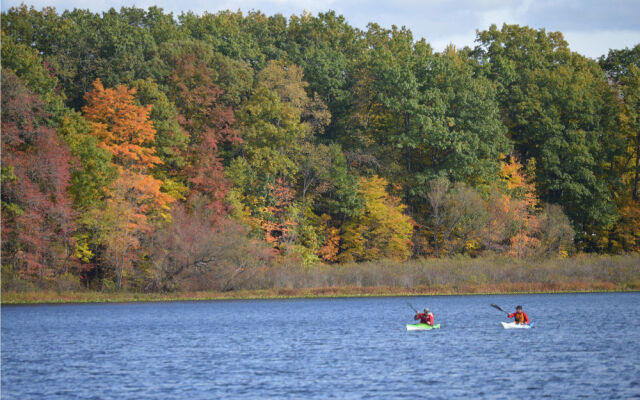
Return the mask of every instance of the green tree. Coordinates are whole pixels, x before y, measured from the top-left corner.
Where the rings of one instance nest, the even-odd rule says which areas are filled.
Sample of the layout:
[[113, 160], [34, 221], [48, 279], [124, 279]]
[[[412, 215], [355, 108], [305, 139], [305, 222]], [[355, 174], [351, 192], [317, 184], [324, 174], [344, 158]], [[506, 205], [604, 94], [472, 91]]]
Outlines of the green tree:
[[191, 12], [181, 14], [178, 19], [183, 30], [189, 33], [192, 38], [205, 42], [215, 51], [233, 59], [246, 62], [255, 67], [261, 68], [266, 61], [265, 56], [261, 50], [257, 40], [246, 27], [246, 20], [241, 12], [221, 11], [215, 14], [209, 13], [199, 16]]
[[640, 182], [640, 70], [640, 43], [631, 49], [611, 50], [606, 58], [604, 56], [600, 59], [600, 63], [607, 73], [611, 77], [622, 97], [623, 107], [621, 128], [626, 131], [627, 150], [625, 155], [624, 164], [633, 176], [631, 185], [632, 199], [636, 201], [640, 198], [638, 190]]
[[[308, 134], [308, 130], [300, 121], [300, 115], [293, 107], [281, 101], [276, 93], [265, 88], [258, 88], [238, 113], [239, 133], [242, 143], [237, 143], [235, 150], [236, 155], [225, 171], [225, 176], [233, 182], [235, 188], [232, 195], [236, 212], [243, 210], [247, 211], [245, 217], [251, 220], [250, 224], [257, 230], [265, 231], [268, 239], [271, 231], [281, 232], [282, 228], [290, 218], [286, 210], [294, 202], [295, 192], [290, 187], [296, 183], [299, 167], [297, 163], [300, 158], [302, 146]], [[272, 228], [271, 223], [276, 224], [279, 228]], [[281, 241], [273, 239], [274, 244]]]
[[282, 177], [288, 179], [293, 179], [298, 170], [296, 163], [301, 146], [308, 136], [305, 126], [300, 122], [300, 115], [294, 107], [282, 102], [276, 93], [265, 88], [259, 88], [239, 112], [237, 117], [240, 125], [240, 135], [244, 143], [241, 146], [244, 159], [248, 160], [253, 169], [264, 174]]
[[424, 41], [414, 42], [410, 33], [405, 30], [385, 30], [371, 24], [367, 33], [370, 51], [362, 68], [354, 90], [358, 98], [353, 114], [353, 127], [357, 134], [349, 136], [359, 140], [351, 146], [364, 147], [378, 159], [383, 166], [383, 174], [405, 189], [404, 198], [413, 216], [424, 219], [429, 212], [424, 208], [426, 196], [426, 183], [437, 176], [445, 176], [454, 181], [464, 181], [475, 187], [489, 185], [497, 176], [500, 155], [510, 149], [500, 117], [495, 91], [491, 82], [475, 73], [475, 62], [463, 53], [450, 48], [443, 54], [432, 54], [430, 47]]
[[518, 152], [525, 162], [532, 158], [536, 161], [536, 187], [543, 201], [563, 205], [579, 234], [579, 241], [591, 237], [596, 227], [609, 228], [618, 217], [613, 192], [620, 186], [620, 177], [611, 165], [622, 149], [616, 130], [617, 103], [616, 98], [599, 66], [595, 62], [570, 51], [561, 33], [505, 24], [500, 31], [496, 26], [478, 33], [474, 54], [480, 62], [480, 70], [496, 83], [503, 120]]
[[81, 162], [77, 165], [72, 166], [72, 185], [70, 189], [75, 205], [79, 210], [86, 211], [100, 206], [105, 197], [108, 193], [108, 189], [117, 177], [117, 170], [112, 163], [112, 155], [107, 149], [100, 147], [98, 139], [91, 134], [91, 126], [79, 113], [71, 112], [64, 117], [57, 133], [62, 136], [73, 154]]
[[637, 250], [640, 248], [640, 232], [637, 228], [640, 220], [640, 201], [639, 197], [640, 173], [640, 44], [630, 49], [611, 50], [607, 56], [600, 59], [600, 63], [607, 73], [620, 96], [621, 102], [621, 109], [619, 115], [619, 130], [626, 150], [618, 157], [619, 173], [621, 174], [624, 187], [616, 198], [620, 212], [620, 219], [612, 229], [609, 238], [608, 250], [614, 252]]
[[62, 108], [64, 99], [63, 94], [59, 93], [58, 86], [58, 81], [47, 68], [46, 64], [36, 49], [30, 47], [20, 42], [16, 42], [12, 36], [3, 34], [2, 47], [2, 65], [3, 69], [8, 69], [14, 72], [24, 82], [25, 86], [38, 94], [45, 104], [55, 106], [53, 107], [49, 106], [50, 111], [56, 111]]
[[174, 104], [170, 102], [165, 94], [161, 91], [156, 83], [152, 79], [148, 79], [135, 81], [132, 85], [136, 90], [136, 100], [143, 106], [151, 105], [149, 116], [156, 130], [155, 143], [156, 154], [161, 158], [162, 164], [158, 166], [158, 172], [161, 178], [175, 178], [179, 176], [186, 165], [185, 154], [189, 141], [189, 135], [183, 130], [178, 121], [178, 112]]
[[415, 170], [414, 190], [419, 191], [424, 182], [436, 176], [448, 176], [451, 180], [465, 182], [475, 187], [485, 187], [495, 181], [500, 166], [499, 161], [502, 154], [509, 152], [511, 147], [506, 137], [506, 130], [502, 124], [495, 91], [490, 81], [474, 73], [474, 62], [464, 54], [451, 47], [444, 53], [436, 55], [430, 64], [431, 68], [428, 74], [418, 78], [422, 84], [422, 101], [427, 107], [410, 172]]
[[328, 188], [317, 200], [315, 204], [315, 210], [321, 214], [328, 214], [335, 220], [342, 224], [349, 218], [354, 217], [362, 212], [363, 200], [358, 190], [359, 180], [355, 170], [350, 168], [348, 164], [342, 148], [337, 144], [332, 144], [328, 146], [328, 155], [330, 158], [329, 169], [324, 173], [331, 179], [327, 182]]
[[314, 17], [307, 13], [290, 18], [285, 40], [279, 40], [289, 59], [303, 68], [305, 81], [309, 82], [309, 87], [312, 92], [317, 93], [319, 97], [328, 107], [332, 118], [331, 123], [326, 130], [325, 136], [338, 141], [350, 133], [347, 122], [350, 111], [349, 103], [353, 101], [352, 88], [357, 76], [356, 66], [367, 44], [362, 40], [362, 34], [355, 28], [349, 25], [344, 17], [337, 14], [333, 11], [324, 13], [320, 13]]

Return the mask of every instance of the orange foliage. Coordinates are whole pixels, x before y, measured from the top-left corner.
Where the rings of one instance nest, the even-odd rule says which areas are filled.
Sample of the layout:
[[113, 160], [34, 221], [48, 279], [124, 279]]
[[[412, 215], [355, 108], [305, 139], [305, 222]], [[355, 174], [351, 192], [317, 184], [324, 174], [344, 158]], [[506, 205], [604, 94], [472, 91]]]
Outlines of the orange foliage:
[[137, 89], [120, 85], [113, 89], [105, 89], [100, 80], [96, 79], [93, 90], [85, 95], [88, 104], [83, 107], [84, 117], [91, 122], [93, 134], [100, 139], [101, 145], [113, 154], [115, 163], [134, 170], [145, 170], [150, 167], [162, 163], [159, 157], [155, 156], [155, 150], [152, 146], [154, 142], [156, 131], [149, 116], [151, 106], [139, 106], [135, 104], [134, 97]]
[[539, 228], [539, 219], [536, 213], [539, 200], [535, 192], [535, 188], [532, 182], [534, 166], [533, 162], [528, 168], [529, 174], [526, 173], [522, 165], [513, 155], [509, 163], [502, 162], [501, 171], [500, 175], [507, 185], [509, 197], [504, 197], [502, 206], [506, 212], [511, 214], [514, 225], [515, 234], [511, 236], [509, 254], [519, 258], [528, 254], [539, 245], [539, 239], [534, 236]]
[[339, 229], [330, 225], [331, 217], [325, 214], [323, 214], [320, 218], [322, 222], [322, 226], [321, 230], [324, 231], [325, 240], [321, 247], [317, 251], [317, 255], [325, 261], [332, 262], [337, 261], [341, 237]]
[[116, 185], [126, 190], [126, 200], [135, 205], [137, 212], [144, 215], [148, 215], [159, 211], [168, 210], [169, 206], [175, 199], [169, 195], [160, 190], [162, 182], [148, 175], [136, 173], [136, 172], [125, 170], [121, 168], [120, 175], [116, 181]]
[[112, 162], [118, 167], [119, 175], [109, 191], [105, 210], [100, 217], [103, 221], [103, 242], [106, 248], [105, 255], [115, 272], [116, 278], [116, 287], [120, 289], [126, 270], [131, 269], [134, 261], [139, 258], [139, 251], [141, 239], [152, 232], [151, 219], [152, 217], [168, 218], [169, 206], [175, 199], [160, 190], [162, 182], [150, 175], [152, 166], [162, 164], [153, 147], [156, 131], [149, 117], [150, 106], [139, 106], [135, 104], [134, 95], [136, 91], [121, 84], [114, 89], [105, 89], [99, 79], [94, 82], [94, 89], [85, 95], [88, 104], [83, 109], [84, 114], [92, 127], [92, 134], [100, 140], [100, 146], [108, 150], [113, 156]]
[[163, 182], [150, 175], [150, 169], [155, 165], [163, 163], [155, 154], [154, 142], [156, 131], [149, 117], [150, 106], [139, 106], [135, 104], [134, 96], [136, 92], [135, 88], [129, 89], [124, 85], [120, 85], [114, 89], [105, 89], [98, 78], [94, 83], [94, 90], [85, 95], [88, 103], [83, 109], [84, 114], [93, 127], [92, 134], [100, 139], [100, 145], [113, 154], [113, 163], [119, 167], [120, 176], [116, 182], [116, 186], [129, 188], [126, 195], [128, 201], [138, 207], [140, 212], [146, 215], [154, 211], [163, 212], [174, 199], [159, 190]]

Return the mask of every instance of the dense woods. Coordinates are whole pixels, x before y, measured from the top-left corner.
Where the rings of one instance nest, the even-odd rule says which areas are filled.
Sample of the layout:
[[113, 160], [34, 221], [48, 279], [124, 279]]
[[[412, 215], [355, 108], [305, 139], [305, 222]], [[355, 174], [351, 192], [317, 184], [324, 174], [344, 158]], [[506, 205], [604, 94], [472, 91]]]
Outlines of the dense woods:
[[[214, 14], [166, 14], [160, 8], [110, 10], [106, 12], [39, 10], [22, 6], [2, 13], [2, 286], [15, 291], [28, 287], [109, 290], [233, 290], [254, 279], [273, 281], [285, 270], [289, 276], [307, 276], [317, 269], [347, 262], [359, 271], [379, 259], [395, 265], [408, 259], [453, 256], [507, 255], [517, 259], [571, 256], [579, 252], [621, 254], [640, 250], [640, 47], [613, 50], [596, 61], [571, 51], [561, 33], [508, 24], [478, 32], [475, 48], [433, 50], [426, 40], [413, 37], [409, 29], [369, 24], [366, 30], [356, 29], [334, 12], [289, 17], [225, 11]], [[378, 265], [370, 269], [388, 275]]]

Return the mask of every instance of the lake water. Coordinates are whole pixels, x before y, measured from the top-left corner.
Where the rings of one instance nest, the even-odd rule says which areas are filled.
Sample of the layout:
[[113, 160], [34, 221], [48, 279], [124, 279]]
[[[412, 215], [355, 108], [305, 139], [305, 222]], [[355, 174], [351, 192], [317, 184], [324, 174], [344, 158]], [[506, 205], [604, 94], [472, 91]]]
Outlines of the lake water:
[[[298, 398], [381, 399], [422, 397], [447, 399], [458, 398], [591, 398], [595, 399], [640, 398], [640, 293], [362, 298], [344, 299], [233, 301], [38, 306], [2, 306], [2, 399], [181, 399]], [[488, 304], [496, 303], [509, 310], [521, 303], [537, 327], [527, 330], [504, 330], [499, 323], [505, 318]], [[407, 332], [404, 325], [413, 319], [407, 300], [420, 309], [428, 305], [442, 326], [441, 330]]]

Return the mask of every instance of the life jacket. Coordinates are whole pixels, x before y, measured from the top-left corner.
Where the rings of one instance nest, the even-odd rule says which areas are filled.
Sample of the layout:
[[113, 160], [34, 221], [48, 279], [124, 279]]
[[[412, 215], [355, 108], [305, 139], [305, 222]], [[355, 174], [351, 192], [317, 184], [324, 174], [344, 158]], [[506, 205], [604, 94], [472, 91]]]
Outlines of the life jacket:
[[517, 312], [515, 313], [514, 314], [514, 319], [516, 323], [521, 324], [525, 322], [525, 319], [524, 312], [519, 313]]
[[433, 313], [430, 312], [428, 315], [428, 317], [431, 323], [433, 324], [435, 322], [435, 318]]
[[421, 323], [426, 324], [433, 324], [434, 322], [434, 316], [431, 312], [427, 314], [423, 313], [421, 313], [419, 314], [420, 320]]

